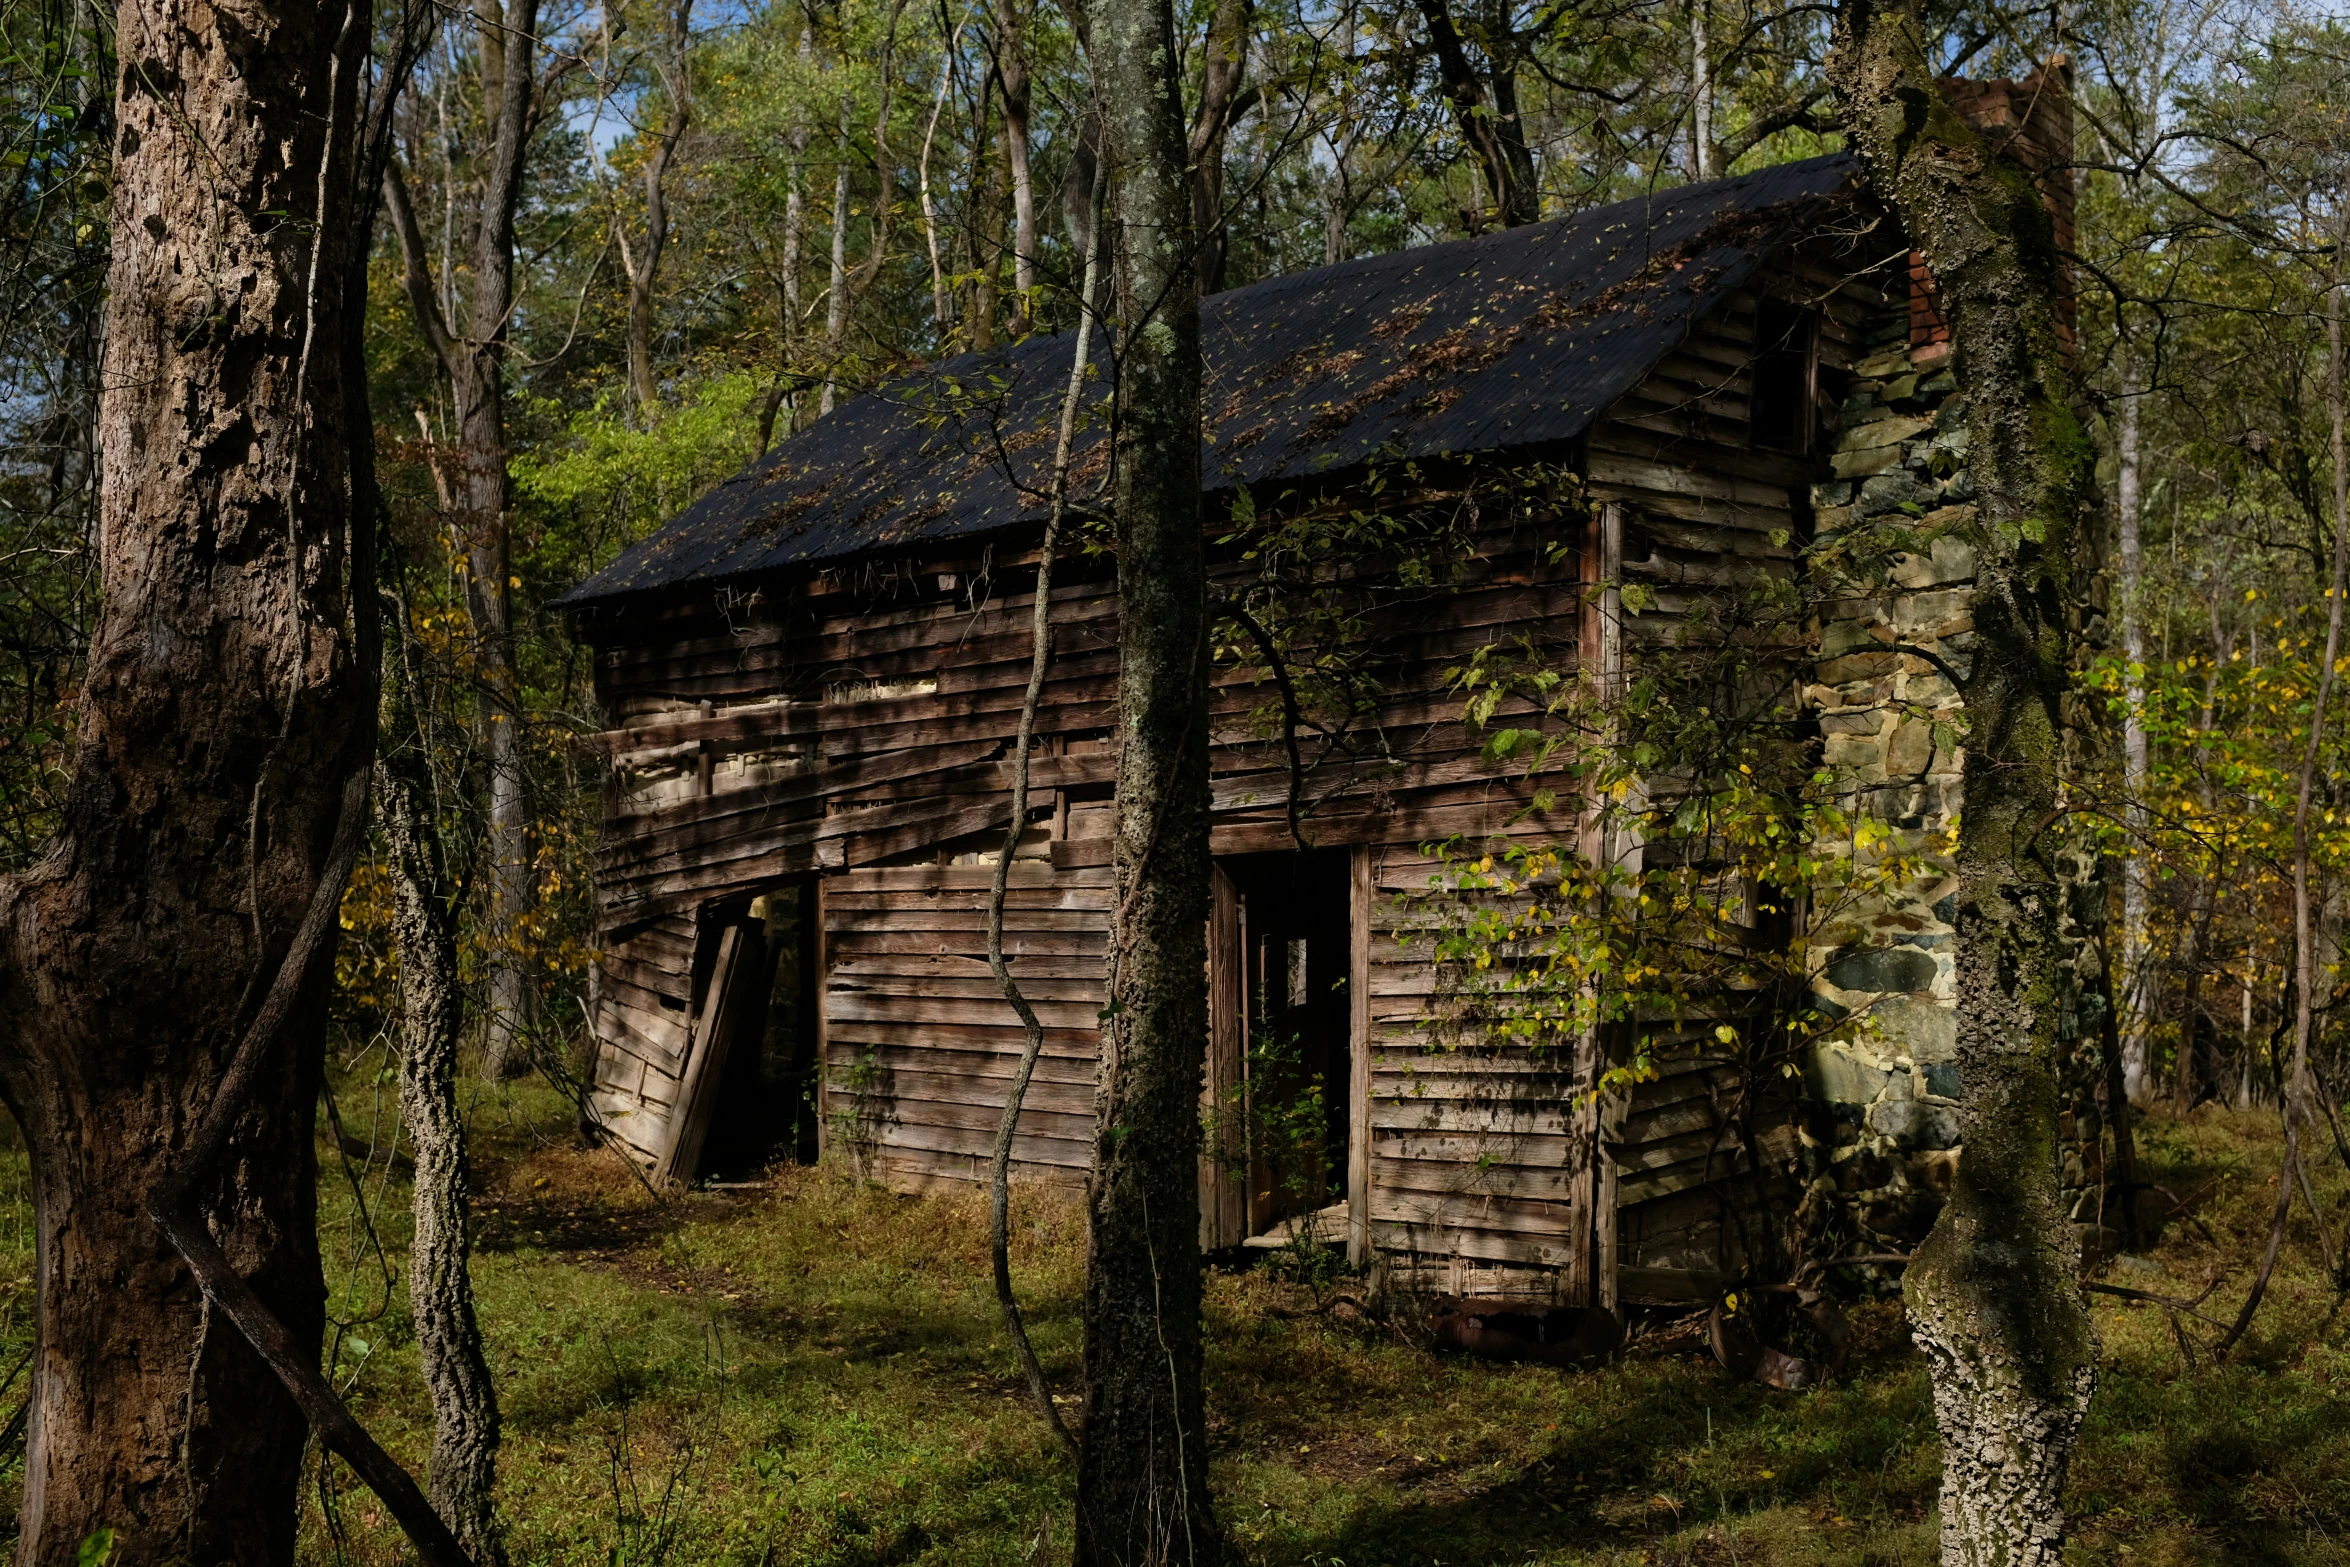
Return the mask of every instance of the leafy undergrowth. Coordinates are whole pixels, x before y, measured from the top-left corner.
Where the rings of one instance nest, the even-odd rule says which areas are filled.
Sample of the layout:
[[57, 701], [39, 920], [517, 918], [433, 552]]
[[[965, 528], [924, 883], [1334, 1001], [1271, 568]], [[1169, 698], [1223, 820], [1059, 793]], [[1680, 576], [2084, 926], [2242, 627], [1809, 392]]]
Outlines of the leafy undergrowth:
[[[781, 1168], [760, 1184], [657, 1201], [609, 1155], [582, 1152], [552, 1095], [471, 1087], [480, 1187], [477, 1281], [506, 1418], [501, 1498], [516, 1564], [1048, 1564], [1068, 1560], [1069, 1478], [1022, 1392], [987, 1282], [984, 1209], [974, 1193], [895, 1195], [836, 1169]], [[1690, 1331], [1653, 1323], [1616, 1365], [1586, 1374], [1437, 1357], [1349, 1305], [1349, 1281], [1306, 1283], [1262, 1269], [1214, 1276], [1209, 1292], [1211, 1473], [1223, 1518], [1249, 1562], [1316, 1567], [1645, 1563], [1877, 1566], [1933, 1562], [1936, 1450], [1924, 1370], [1890, 1301], [1855, 1307], [1858, 1352], [1841, 1386], [1794, 1396], [1725, 1380]], [[2096, 1298], [2107, 1363], [2074, 1473], [2075, 1561], [2144, 1564], [2350, 1562], [2350, 1314], [2338, 1314], [2306, 1215], [2299, 1215], [2257, 1327], [2226, 1364], [2187, 1363], [2162, 1309]], [[337, 1371], [378, 1437], [418, 1466], [429, 1443], [425, 1399], [404, 1307], [405, 1161], [353, 1154], [383, 1252], [355, 1219], [352, 1181], [323, 1141], [322, 1229], [338, 1318]], [[2224, 1269], [2206, 1313], [2232, 1317], [2274, 1206], [2274, 1117], [2204, 1111], [2147, 1139], [2153, 1178], [2188, 1207], [2161, 1246], [2102, 1270], [2104, 1280], [2154, 1294], [2193, 1296]], [[1016, 1267], [1047, 1368], [1064, 1390], [1077, 1386], [1080, 1219], [1072, 1202], [1029, 1190], [1018, 1197]], [[373, 1499], [335, 1468], [305, 1492], [304, 1559], [373, 1564], [402, 1560], [396, 1529]], [[0, 1156], [0, 1270], [30, 1273], [21, 1155]], [[347, 1146], [391, 1141], [375, 1083], [342, 1084]], [[29, 1298], [20, 1283], [0, 1294], [0, 1351], [21, 1344]], [[2319, 1186], [2334, 1231], [2343, 1229], [2344, 1182], [2333, 1172]]]

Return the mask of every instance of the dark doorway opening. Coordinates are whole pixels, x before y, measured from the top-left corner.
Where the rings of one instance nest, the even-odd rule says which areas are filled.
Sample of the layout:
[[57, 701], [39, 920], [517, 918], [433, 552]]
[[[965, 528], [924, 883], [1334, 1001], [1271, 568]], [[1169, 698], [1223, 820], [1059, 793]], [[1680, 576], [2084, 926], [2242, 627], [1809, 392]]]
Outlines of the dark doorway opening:
[[1245, 1132], [1239, 1149], [1226, 1142], [1234, 1163], [1245, 1161], [1245, 1235], [1289, 1234], [1308, 1215], [1322, 1215], [1315, 1227], [1320, 1240], [1342, 1241], [1351, 1127], [1350, 858], [1345, 849], [1226, 857], [1216, 861], [1234, 908], [1218, 925], [1229, 950], [1221, 956], [1236, 982], [1216, 987], [1218, 1004], [1239, 1013], [1215, 1031], [1236, 1046], [1238, 1071], [1221, 1074], [1236, 1085]]
[[1760, 448], [1801, 455], [1812, 451], [1817, 421], [1817, 313], [1766, 297], [1757, 303], [1750, 408], [1751, 443]]
[[747, 923], [760, 934], [764, 960], [743, 978], [765, 996], [765, 1005], [746, 1008], [744, 1020], [725, 1043], [710, 1130], [697, 1175], [717, 1179], [743, 1178], [783, 1159], [812, 1164], [817, 1157], [816, 1058], [817, 953], [816, 898], [813, 880], [772, 891], [752, 903]]

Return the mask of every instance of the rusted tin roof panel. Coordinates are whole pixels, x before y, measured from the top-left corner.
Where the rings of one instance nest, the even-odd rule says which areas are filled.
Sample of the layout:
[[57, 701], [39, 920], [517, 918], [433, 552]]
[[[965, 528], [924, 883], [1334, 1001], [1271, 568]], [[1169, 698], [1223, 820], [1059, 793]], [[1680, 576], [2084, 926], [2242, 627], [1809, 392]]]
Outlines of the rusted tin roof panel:
[[[1204, 363], [1202, 475], [1210, 489], [1298, 480], [1371, 462], [1536, 446], [1572, 439], [1684, 338], [1688, 328], [1856, 181], [1856, 164], [1842, 153], [1681, 188], [1546, 223], [1314, 269], [1214, 296], [1201, 307]], [[847, 403], [706, 496], [560, 601], [578, 608], [642, 592], [986, 532], [1040, 515], [1073, 341], [1064, 333], [952, 359]], [[1073, 487], [1082, 495], [1106, 468], [1107, 374], [1096, 372], [1072, 465]]]

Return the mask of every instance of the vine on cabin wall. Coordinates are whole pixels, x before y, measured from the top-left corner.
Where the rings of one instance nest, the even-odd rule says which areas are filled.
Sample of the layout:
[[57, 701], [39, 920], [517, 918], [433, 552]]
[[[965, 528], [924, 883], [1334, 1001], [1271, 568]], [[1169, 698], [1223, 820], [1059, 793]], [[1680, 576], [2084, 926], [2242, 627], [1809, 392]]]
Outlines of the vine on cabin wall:
[[[1527, 628], [1474, 650], [1443, 675], [1489, 774], [1524, 801], [1510, 826], [1539, 822], [1549, 832], [1425, 843], [1426, 885], [1395, 900], [1397, 940], [1425, 947], [1440, 967], [1431, 1041], [1439, 1050], [1518, 1054], [1572, 1079], [1585, 1040], [1604, 1040], [1596, 1076], [1567, 1090], [1590, 1102], [1652, 1078], [1667, 1047], [1696, 1048], [1739, 1070], [1733, 1134], [1754, 1148], [1757, 1112], [1801, 1072], [1810, 1046], [1831, 1030], [1870, 1030], [1811, 992], [1824, 955], [1860, 940], [1867, 923], [1946, 874], [1956, 830], [1900, 825], [1872, 812], [1823, 761], [1816, 721], [1803, 705], [1821, 605], [1885, 563], [1902, 543], [1882, 529], [1795, 550], [1788, 569], [1684, 596], [1666, 634], [1647, 637], [1620, 689], [1604, 690], [1571, 649]], [[1257, 737], [1290, 750], [1292, 833], [1309, 846], [1316, 815], [1345, 797], [1316, 783], [1331, 760], [1391, 755], [1375, 720], [1399, 663], [1374, 630], [1382, 613], [1418, 600], [1410, 631], [1448, 623], [1442, 603], [1481, 585], [1473, 560], [1478, 540], [1530, 531], [1554, 580], [1573, 581], [1592, 509], [1574, 472], [1551, 464], [1479, 469], [1400, 464], [1339, 503], [1260, 508], [1244, 491], [1222, 544], [1253, 570], [1233, 589], [1216, 629], [1219, 662], [1249, 672], [1266, 695], [1250, 717]], [[1668, 612], [1653, 585], [1629, 580], [1585, 586], [1585, 617], [1611, 594], [1628, 623]]]
[[[1803, 1045], [1843, 1020], [1806, 1001], [1815, 955], [1852, 940], [1856, 924], [1938, 873], [1951, 848], [1947, 836], [1900, 828], [1854, 806], [1841, 794], [1799, 700], [1812, 619], [1831, 577], [1803, 561], [1694, 598], [1662, 645], [1639, 658], [1620, 691], [1604, 691], [1570, 652], [1527, 633], [1485, 644], [1444, 674], [1491, 776], [1520, 784], [1525, 803], [1511, 825], [1537, 818], [1554, 829], [1547, 837], [1458, 838], [1424, 845], [1429, 883], [1397, 904], [1404, 940], [1426, 942], [1451, 979], [1445, 1039], [1550, 1052], [1598, 1030], [1630, 1031], [1593, 1092], [1619, 1092], [1653, 1074], [1656, 1050], [1702, 1023], [1712, 1047], [1793, 1076]], [[1337, 756], [1388, 754], [1373, 721], [1396, 660], [1369, 628], [1376, 613], [1418, 599], [1432, 605], [1418, 625], [1442, 623], [1441, 601], [1480, 585], [1471, 557], [1477, 539], [1507, 530], [1532, 530], [1545, 566], [1571, 573], [1591, 510], [1577, 474], [1552, 463], [1456, 472], [1436, 462], [1381, 470], [1345, 503], [1260, 509], [1244, 490], [1222, 543], [1253, 568], [1217, 625], [1218, 660], [1250, 671], [1267, 694], [1251, 721], [1263, 740], [1305, 735], [1299, 822], [1310, 842], [1317, 766]], [[1662, 612], [1653, 586], [1628, 580], [1586, 587], [1586, 615], [1612, 590], [1627, 620]], [[1839, 572], [1867, 566], [1849, 537], [1837, 544]], [[1594, 861], [1585, 846], [1607, 840], [1640, 849]]]

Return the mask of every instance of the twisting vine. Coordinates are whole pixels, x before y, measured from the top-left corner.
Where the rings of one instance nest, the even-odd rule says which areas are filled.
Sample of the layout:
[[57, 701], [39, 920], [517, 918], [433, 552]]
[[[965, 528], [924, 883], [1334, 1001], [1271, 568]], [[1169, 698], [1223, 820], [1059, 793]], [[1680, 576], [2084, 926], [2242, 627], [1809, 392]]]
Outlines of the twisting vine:
[[1106, 164], [1097, 164], [1091, 195], [1092, 220], [1071, 369], [1061, 410], [1049, 487], [1049, 510], [1042, 541], [1033, 597], [1031, 666], [1015, 740], [1009, 821], [992, 877], [987, 916], [988, 960], [999, 989], [1021, 1019], [1026, 1038], [998, 1126], [991, 1160], [991, 1252], [995, 1287], [1004, 1320], [1037, 1407], [1072, 1461], [1077, 1457], [1077, 1443], [1057, 1409], [1026, 1330], [1011, 1280], [1008, 1255], [1009, 1170], [1020, 1111], [1044, 1039], [1041, 1023], [1011, 972], [1004, 954], [1003, 921], [1011, 865], [1027, 818], [1027, 800], [1035, 724], [1050, 656], [1050, 595], [1054, 560], [1064, 516], [1075, 421], [1088, 366], [1099, 272]]

